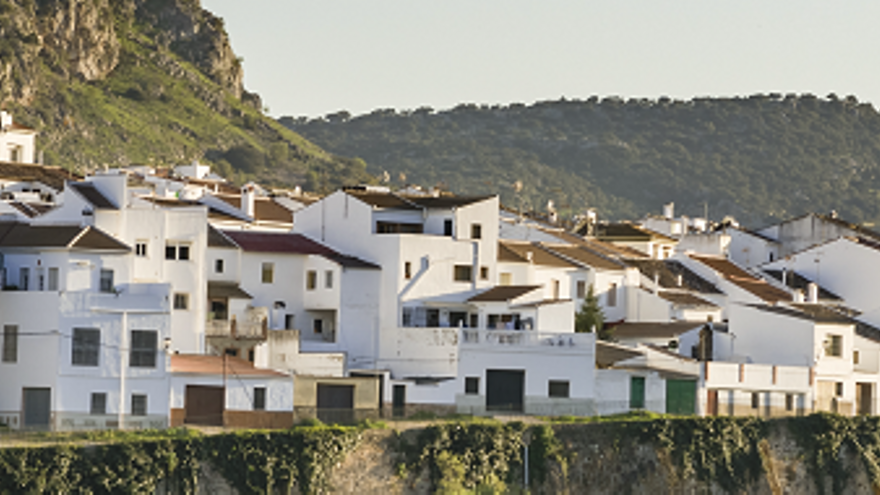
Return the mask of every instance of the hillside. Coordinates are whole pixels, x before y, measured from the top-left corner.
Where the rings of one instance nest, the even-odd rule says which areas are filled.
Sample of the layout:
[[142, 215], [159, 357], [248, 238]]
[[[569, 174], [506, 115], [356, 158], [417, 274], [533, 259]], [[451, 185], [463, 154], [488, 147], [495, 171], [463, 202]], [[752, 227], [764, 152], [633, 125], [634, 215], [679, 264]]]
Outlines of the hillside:
[[[675, 200], [677, 213], [702, 216], [706, 204], [711, 218], [718, 220], [728, 214], [751, 226], [810, 211], [826, 212], [834, 209], [853, 222], [880, 222], [880, 115], [870, 104], [860, 103], [853, 97], [772, 94], [730, 99], [703, 98], [686, 101], [606, 98], [581, 101], [563, 100], [495, 107], [466, 105], [439, 112], [426, 107], [412, 111], [379, 110], [355, 118], [343, 111], [319, 119], [283, 118], [279, 121], [331, 152], [364, 158], [372, 175], [388, 172], [392, 183], [409, 182], [427, 186], [439, 184], [461, 193], [501, 192], [502, 200], [510, 206], [541, 209], [552, 198], [561, 210], [577, 211], [598, 206], [600, 218], [632, 218], [659, 211], [663, 203]], [[513, 185], [518, 180], [524, 185], [518, 198]]]
[[202, 9], [197, 0], [0, 0], [0, 102], [21, 123], [36, 128], [44, 162], [77, 170], [136, 163], [174, 165], [202, 158], [217, 165], [220, 172], [240, 182], [253, 178], [269, 184], [301, 184], [311, 189], [330, 189], [344, 182], [370, 181], [361, 161], [341, 158], [328, 153], [263, 115], [259, 96], [244, 90], [241, 60], [234, 55], [222, 20]]

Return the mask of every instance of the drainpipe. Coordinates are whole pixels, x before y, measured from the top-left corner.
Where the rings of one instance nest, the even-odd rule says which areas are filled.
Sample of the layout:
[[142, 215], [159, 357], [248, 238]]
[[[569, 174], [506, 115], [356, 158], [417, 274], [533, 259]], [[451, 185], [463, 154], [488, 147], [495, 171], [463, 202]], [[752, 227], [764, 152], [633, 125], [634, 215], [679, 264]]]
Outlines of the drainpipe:
[[127, 311], [122, 310], [122, 314], [121, 337], [120, 348], [123, 352], [120, 352], [120, 380], [119, 389], [118, 412], [118, 429], [122, 430], [124, 427], [124, 417], [126, 389], [126, 373], [129, 362], [130, 352], [127, 352], [130, 344], [128, 337], [127, 324]]

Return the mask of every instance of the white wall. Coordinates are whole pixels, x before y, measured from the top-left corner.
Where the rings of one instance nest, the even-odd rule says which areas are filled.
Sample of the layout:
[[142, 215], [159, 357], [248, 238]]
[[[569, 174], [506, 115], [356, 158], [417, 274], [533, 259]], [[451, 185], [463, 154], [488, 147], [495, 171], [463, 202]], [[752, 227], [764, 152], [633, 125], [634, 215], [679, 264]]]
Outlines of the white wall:
[[[293, 381], [291, 377], [249, 376], [227, 377], [225, 384], [226, 388], [225, 406], [226, 410], [246, 411], [253, 410], [253, 400], [254, 388], [262, 387], [266, 388], [266, 411], [293, 411]], [[171, 379], [171, 394], [170, 407], [176, 409], [185, 408], [185, 395], [186, 385], [194, 385], [224, 387], [224, 381], [222, 375], [173, 373]]]

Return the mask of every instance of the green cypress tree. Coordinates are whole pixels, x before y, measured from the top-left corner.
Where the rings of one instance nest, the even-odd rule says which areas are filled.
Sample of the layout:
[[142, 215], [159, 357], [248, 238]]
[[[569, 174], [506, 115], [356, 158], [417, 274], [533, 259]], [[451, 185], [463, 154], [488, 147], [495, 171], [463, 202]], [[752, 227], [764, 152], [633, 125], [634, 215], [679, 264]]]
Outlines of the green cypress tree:
[[595, 330], [599, 332], [599, 337], [603, 338], [604, 315], [598, 301], [598, 297], [595, 295], [593, 286], [590, 285], [583, 303], [579, 311], [575, 315], [575, 331], [579, 333], [589, 333]]

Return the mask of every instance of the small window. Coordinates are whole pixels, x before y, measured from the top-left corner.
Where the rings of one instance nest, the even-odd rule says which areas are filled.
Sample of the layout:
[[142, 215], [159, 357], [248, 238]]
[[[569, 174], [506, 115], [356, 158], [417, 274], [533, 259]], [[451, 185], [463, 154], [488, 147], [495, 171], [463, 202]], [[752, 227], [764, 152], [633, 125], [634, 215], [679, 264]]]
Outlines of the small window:
[[481, 234], [482, 230], [481, 228], [481, 224], [477, 223], [475, 223], [471, 225], [471, 238], [474, 239], [481, 239], [482, 235]]
[[445, 219], [444, 222], [444, 236], [453, 236], [453, 223], [452, 219]]
[[472, 266], [468, 265], [454, 265], [454, 281], [461, 282], [470, 282], [472, 279]]
[[581, 280], [582, 281], [577, 281], [576, 286], [576, 297], [579, 299], [584, 299], [586, 295], [586, 282]]
[[131, 397], [131, 414], [134, 416], [147, 416], [147, 395], [139, 394], [133, 394]]
[[17, 363], [17, 349], [18, 325], [4, 325], [2, 357], [2, 362], [9, 363]]
[[554, 380], [550, 380], [548, 386], [548, 396], [552, 398], [569, 398], [569, 381]]
[[113, 292], [114, 288], [114, 274], [113, 270], [107, 269], [100, 269], [100, 281], [99, 288], [100, 292], [108, 293]]
[[181, 260], [189, 260], [190, 258], [190, 246], [188, 245], [183, 245], [183, 244], [178, 246], [178, 259]]
[[215, 262], [215, 273], [219, 274], [224, 273], [224, 260], [222, 259], [216, 259]]
[[274, 275], [274, 263], [264, 262], [262, 265], [262, 272], [261, 279], [262, 283], [269, 284], [273, 283]]
[[29, 288], [29, 276], [30, 270], [26, 267], [21, 267], [19, 273], [19, 290], [27, 291]]
[[488, 280], [489, 278], [489, 268], [484, 266], [480, 268], [480, 279], [483, 280]]
[[842, 382], [836, 382], [835, 385], [835, 395], [838, 397], [842, 397], [844, 394], [844, 383]]
[[405, 307], [402, 310], [402, 327], [413, 327], [413, 308]]
[[617, 293], [618, 291], [617, 284], [610, 284], [606, 298], [606, 305], [609, 307], [615, 307], [617, 303]]
[[317, 285], [317, 272], [313, 270], [309, 270], [307, 273], [306, 282], [306, 286], [307, 290], [315, 290]]
[[141, 257], [146, 257], [147, 255], [147, 242], [145, 241], [138, 241], [135, 245], [135, 252], [136, 256]]
[[254, 387], [253, 408], [255, 410], [265, 410], [266, 406], [266, 391], [265, 387]]
[[313, 319], [313, 333], [318, 334], [322, 334], [323, 332], [323, 320], [319, 319], [315, 319], [314, 321]]
[[859, 358], [860, 358], [858, 350], [854, 350], [853, 353], [853, 364], [859, 364]]
[[99, 366], [100, 335], [100, 330], [93, 328], [73, 328], [72, 353], [72, 365], [79, 366]]
[[188, 301], [189, 303], [188, 293], [174, 293], [174, 310], [188, 310], [189, 306]]
[[794, 395], [792, 394], [786, 394], [785, 399], [785, 407], [786, 411], [793, 411], [794, 409]]
[[90, 414], [95, 415], [106, 415], [106, 410], [107, 394], [102, 392], [100, 393], [92, 393], [91, 395]]
[[177, 257], [177, 246], [172, 244], [167, 244], [165, 250], [165, 259], [168, 260], [175, 260]]
[[57, 291], [59, 287], [59, 268], [55, 267], [50, 267], [48, 270], [48, 291]]
[[154, 330], [131, 330], [130, 367], [156, 368], [156, 361], [158, 338], [158, 333]]
[[411, 262], [408, 261], [404, 263], [404, 278], [408, 280], [412, 278], [412, 266]]
[[332, 270], [329, 270], [325, 271], [325, 288], [328, 289], [332, 289], [333, 287], [333, 272]]
[[842, 336], [838, 335], [828, 335], [827, 339], [825, 342], [825, 355], [831, 357], [842, 357]]
[[753, 392], [751, 395], [751, 408], [754, 409], [758, 409], [760, 406], [760, 394], [757, 392]]
[[466, 377], [465, 382], [465, 394], [470, 395], [479, 395], [479, 377]]

